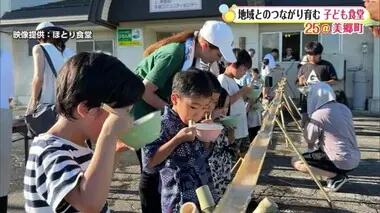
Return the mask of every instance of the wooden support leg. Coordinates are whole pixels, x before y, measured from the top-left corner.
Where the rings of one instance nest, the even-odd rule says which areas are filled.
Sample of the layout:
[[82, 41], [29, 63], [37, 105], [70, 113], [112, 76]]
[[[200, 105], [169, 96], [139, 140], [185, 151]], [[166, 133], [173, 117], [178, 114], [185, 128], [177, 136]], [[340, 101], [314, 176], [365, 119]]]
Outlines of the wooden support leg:
[[297, 108], [297, 107], [290, 96], [288, 98], [293, 107], [296, 111], [301, 118], [302, 116], [300, 112]]
[[285, 107], [289, 113], [296, 124], [298, 128], [302, 133], [303, 131], [303, 130], [295, 117], [291, 111], [292, 110], [288, 108], [290, 107], [286, 104], [284, 104]]
[[279, 127], [289, 142], [293, 149], [301, 160], [305, 165], [309, 173], [312, 177], [314, 181], [320, 189], [328, 202], [329, 206], [332, 207], [331, 200], [329, 196], [324, 189], [319, 181], [313, 173], [310, 168], [308, 164], [302, 155], [298, 150], [288, 135], [286, 131], [281, 124], [278, 118], [276, 118], [276, 122]]
[[[284, 129], [286, 130], [286, 128], [283, 112], [281, 107], [280, 109], [280, 115], [282, 124]], [[285, 138], [286, 144], [287, 149], [289, 146], [289, 144], [287, 138]]]

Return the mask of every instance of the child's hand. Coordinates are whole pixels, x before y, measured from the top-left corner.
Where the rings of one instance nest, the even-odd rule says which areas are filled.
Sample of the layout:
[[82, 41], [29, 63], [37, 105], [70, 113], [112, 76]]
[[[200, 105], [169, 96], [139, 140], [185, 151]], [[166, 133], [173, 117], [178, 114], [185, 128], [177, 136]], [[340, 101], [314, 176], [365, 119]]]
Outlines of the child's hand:
[[103, 125], [102, 130], [103, 133], [112, 135], [117, 137], [127, 132], [130, 127], [131, 127], [133, 120], [131, 116], [129, 114], [129, 107], [123, 107], [125, 108], [113, 109], [113, 112], [109, 113], [109, 114]]
[[253, 86], [251, 85], [249, 85], [242, 88], [242, 89], [244, 93], [244, 94], [248, 94], [248, 93], [252, 92]]
[[228, 111], [228, 108], [217, 108], [219, 109], [215, 109], [212, 114], [212, 117], [215, 119], [223, 116], [227, 116], [226, 115]]
[[180, 130], [175, 137], [181, 143], [187, 142], [194, 141], [196, 136], [196, 127], [194, 126], [190, 127], [186, 127]]
[[227, 133], [228, 143], [230, 144], [234, 143], [235, 138], [234, 135], [234, 129], [229, 127], [227, 127]]

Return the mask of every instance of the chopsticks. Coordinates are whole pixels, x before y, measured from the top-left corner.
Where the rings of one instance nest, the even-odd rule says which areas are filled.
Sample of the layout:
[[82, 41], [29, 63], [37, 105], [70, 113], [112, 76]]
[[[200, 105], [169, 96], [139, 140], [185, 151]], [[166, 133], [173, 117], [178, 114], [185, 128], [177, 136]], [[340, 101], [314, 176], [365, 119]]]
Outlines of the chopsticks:
[[108, 105], [104, 103], [102, 103], [101, 106], [101, 108], [108, 112], [109, 113], [116, 114], [117, 115], [118, 114], [113, 108]]
[[195, 122], [193, 120], [189, 120], [188, 122], [188, 126], [191, 127], [193, 126]]
[[206, 113], [205, 115], [205, 119], [208, 120], [212, 120], [212, 114], [210, 113]]

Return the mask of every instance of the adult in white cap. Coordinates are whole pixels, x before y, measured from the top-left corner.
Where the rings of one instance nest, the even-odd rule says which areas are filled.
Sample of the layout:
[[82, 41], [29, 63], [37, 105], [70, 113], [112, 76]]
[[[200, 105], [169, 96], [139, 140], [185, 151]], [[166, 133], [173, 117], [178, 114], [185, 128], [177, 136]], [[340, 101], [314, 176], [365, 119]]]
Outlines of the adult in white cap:
[[[36, 31], [42, 31], [44, 36], [38, 40], [38, 44], [33, 47], [33, 56], [34, 74], [32, 84], [31, 98], [28, 107], [27, 114], [31, 112], [36, 108], [38, 104], [54, 104], [56, 95], [55, 92], [55, 83], [61, 67], [69, 58], [75, 54], [74, 51], [66, 47], [65, 43], [67, 42], [69, 35], [68, 31], [49, 22], [42, 22], [36, 27]], [[51, 67], [48, 58], [52, 61], [52, 65]], [[43, 50], [46, 50], [46, 55]]]
[[[145, 50], [144, 55], [145, 58], [139, 63], [135, 71], [136, 75], [140, 77], [145, 86], [145, 93], [142, 100], [134, 105], [133, 112], [135, 120], [156, 110], [163, 110], [165, 106], [169, 104], [170, 97], [172, 89], [172, 82], [175, 74], [179, 72], [188, 70], [190, 67], [195, 66], [197, 59], [201, 59], [205, 63], [212, 63], [219, 60], [223, 57], [227, 61], [231, 63], [235, 62], [236, 58], [232, 50], [232, 46], [234, 38], [231, 28], [225, 22], [215, 21], [207, 21], [199, 31], [183, 32], [164, 39], [153, 44]], [[158, 188], [158, 182], [159, 176], [157, 172], [146, 170], [148, 158], [138, 150], [137, 155], [140, 161], [142, 168], [142, 174], [140, 182], [140, 195], [143, 213], [150, 212], [160, 212], [160, 204]]]
[[10, 104], [13, 97], [14, 89], [13, 61], [11, 54], [7, 52], [3, 49], [0, 49], [0, 116], [1, 120], [0, 125], [0, 212], [7, 212], [7, 199], [9, 190], [11, 173], [11, 158], [12, 136], [12, 112], [10, 108]]

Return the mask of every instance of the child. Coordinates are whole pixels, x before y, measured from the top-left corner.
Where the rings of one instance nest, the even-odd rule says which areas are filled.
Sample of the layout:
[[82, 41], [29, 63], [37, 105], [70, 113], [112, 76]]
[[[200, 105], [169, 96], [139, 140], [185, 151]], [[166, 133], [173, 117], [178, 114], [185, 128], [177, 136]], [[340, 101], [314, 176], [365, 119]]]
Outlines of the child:
[[273, 85], [273, 79], [271, 75], [272, 71], [269, 66], [269, 59], [265, 58], [262, 63], [262, 68], [261, 75], [264, 81], [263, 95], [263, 99], [265, 100], [269, 99], [268, 95], [269, 91]]
[[[131, 106], [142, 97], [144, 90], [144, 85], [124, 64], [114, 57], [99, 53], [80, 53], [67, 61], [61, 69], [57, 82], [57, 100], [56, 104], [59, 117], [57, 122], [46, 134], [42, 134], [35, 138], [31, 146], [24, 179], [24, 195], [26, 202], [25, 206], [26, 212], [110, 212], [106, 201], [108, 194], [118, 153], [124, 149], [123, 144], [117, 143], [117, 137], [126, 132], [132, 121], [128, 114]], [[109, 113], [100, 108], [103, 102], [114, 108], [115, 113]], [[87, 139], [97, 143], [94, 152], [84, 143]]]
[[179, 212], [181, 205], [187, 202], [195, 202], [199, 209], [199, 202], [196, 193], [197, 188], [204, 185], [209, 185], [211, 192], [213, 187], [211, 175], [207, 163], [209, 152], [204, 148], [204, 143], [196, 139], [196, 131], [194, 126], [188, 126], [189, 121], [199, 122], [204, 116], [209, 109], [212, 93], [212, 87], [208, 77], [202, 72], [191, 70], [177, 73], [174, 77], [171, 96], [172, 108], [166, 106], [162, 118], [162, 128], [160, 137], [155, 141], [142, 149], [144, 160], [143, 168], [150, 172], [159, 171], [160, 175], [161, 197], [161, 207], [163, 213], [172, 213]]
[[[260, 97], [256, 99], [249, 99], [246, 106], [247, 113], [248, 111], [247, 118], [248, 126], [249, 138], [251, 142], [253, 141], [261, 127], [261, 113], [262, 109], [260, 101]], [[260, 78], [259, 71], [256, 67], [253, 71], [252, 78], [254, 82], [257, 82], [257, 86], [261, 86], [262, 82]]]
[[[211, 155], [209, 159], [209, 163], [213, 180], [214, 186], [214, 191], [216, 195], [215, 202], [218, 202], [222, 196], [231, 180], [231, 170], [233, 166], [232, 163], [232, 157], [231, 153], [230, 146], [234, 141], [234, 130], [230, 128], [224, 128], [221, 135], [217, 139]], [[222, 88], [220, 93], [219, 100], [217, 101], [215, 110], [213, 112], [213, 117], [217, 119], [222, 116], [228, 115], [229, 107], [229, 98], [228, 94], [226, 90]]]
[[244, 100], [244, 96], [252, 91], [251, 85], [248, 85], [240, 89], [238, 85], [234, 79], [241, 79], [252, 66], [252, 59], [247, 51], [243, 49], [234, 49], [234, 53], [237, 59], [236, 63], [229, 64], [226, 68], [225, 73], [218, 76], [218, 79], [222, 86], [229, 94], [231, 108], [230, 113], [232, 115], [239, 115], [240, 117], [239, 122], [235, 131], [235, 141], [233, 145], [234, 152], [233, 163], [237, 161], [239, 157], [243, 157], [247, 151], [250, 143], [248, 135], [248, 129], [246, 113], [245, 105]]

